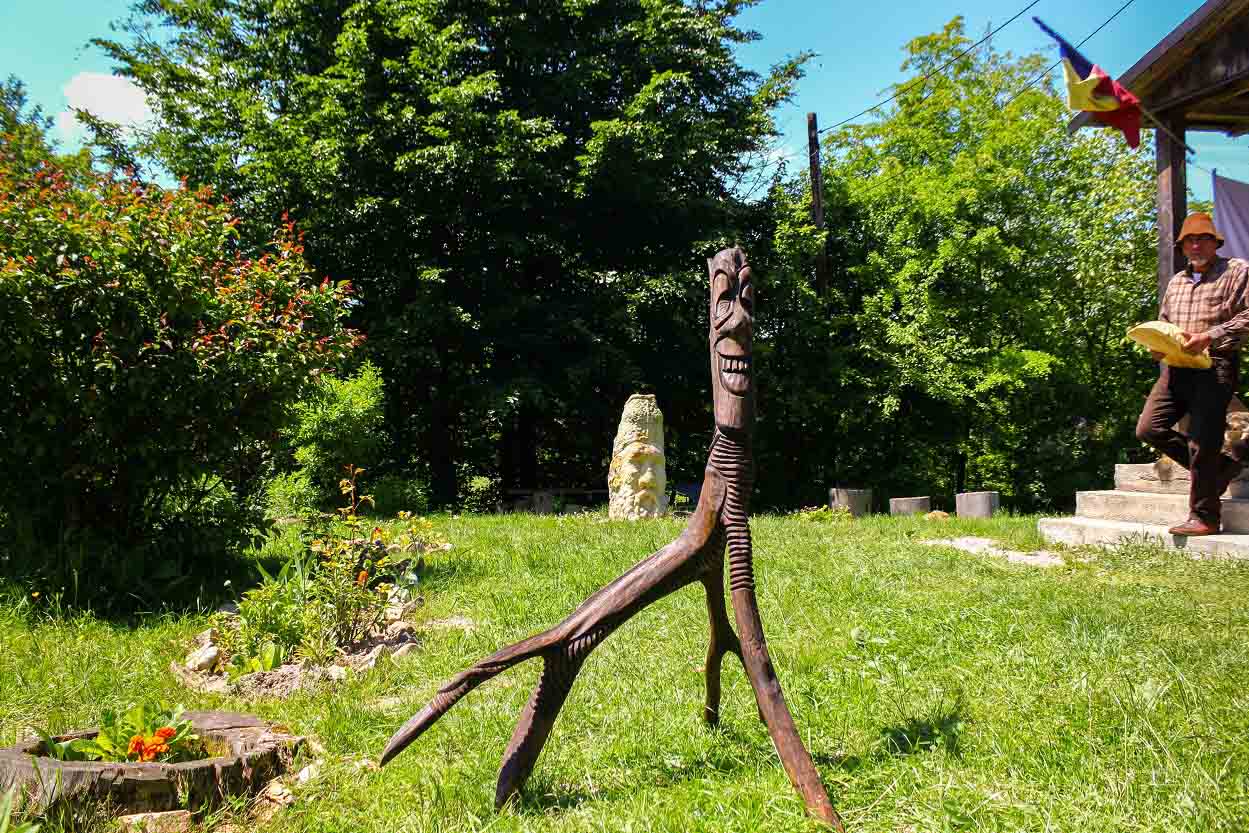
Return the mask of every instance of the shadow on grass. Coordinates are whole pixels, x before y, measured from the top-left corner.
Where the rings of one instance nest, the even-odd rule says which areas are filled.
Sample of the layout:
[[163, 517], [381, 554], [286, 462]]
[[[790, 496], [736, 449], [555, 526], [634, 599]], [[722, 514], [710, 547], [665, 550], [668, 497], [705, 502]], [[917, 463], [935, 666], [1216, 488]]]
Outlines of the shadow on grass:
[[454, 550], [450, 556], [437, 555], [425, 559], [419, 574], [423, 589], [434, 592], [457, 586], [467, 580], [480, 578], [486, 572], [476, 562], [456, 557]]
[[959, 756], [959, 743], [963, 722], [962, 715], [963, 709], [961, 700], [947, 707], [942, 703], [930, 716], [910, 718], [903, 723], [884, 727], [879, 732], [881, 749], [889, 755], [903, 756], [941, 747], [950, 755]]
[[[775, 755], [771, 741], [761, 742], [722, 724], [704, 731], [711, 731], [727, 740], [733, 749], [694, 758], [682, 758], [676, 766], [658, 759], [639, 761], [633, 769], [637, 777], [632, 783], [594, 793], [578, 786], [548, 781], [537, 774], [520, 794], [511, 798], [507, 806], [518, 816], [535, 817], [550, 813], [577, 809], [588, 803], [617, 801], [629, 798], [636, 794], [638, 782], [644, 781], [647, 787], [668, 788], [695, 781], [731, 777], [753, 766], [757, 759]], [[856, 756], [815, 752], [812, 757], [818, 767], [830, 767], [852, 772], [861, 765], [862, 759]], [[780, 760], [776, 760], [776, 767], [781, 768]]]

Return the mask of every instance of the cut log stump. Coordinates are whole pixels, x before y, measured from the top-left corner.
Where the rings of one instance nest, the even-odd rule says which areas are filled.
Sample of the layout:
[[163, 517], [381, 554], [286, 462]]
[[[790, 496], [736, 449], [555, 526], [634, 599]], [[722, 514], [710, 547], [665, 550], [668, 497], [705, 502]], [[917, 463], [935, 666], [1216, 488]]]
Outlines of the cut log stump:
[[[305, 739], [253, 716], [224, 712], [189, 712], [185, 714], [215, 757], [174, 764], [61, 761], [46, 756], [41, 739], [0, 750], [0, 795], [16, 786], [28, 811], [41, 814], [58, 802], [105, 800], [119, 813], [149, 813], [186, 809], [196, 812], [216, 805], [225, 797], [256, 792], [285, 772]], [[94, 737], [95, 730], [63, 734], [59, 739]]]

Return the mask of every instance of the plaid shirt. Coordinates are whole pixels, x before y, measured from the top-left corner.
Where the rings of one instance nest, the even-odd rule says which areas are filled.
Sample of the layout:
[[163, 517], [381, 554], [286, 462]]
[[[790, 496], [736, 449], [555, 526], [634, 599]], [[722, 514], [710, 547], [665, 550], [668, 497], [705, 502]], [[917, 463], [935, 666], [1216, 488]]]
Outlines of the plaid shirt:
[[1160, 319], [1175, 324], [1188, 333], [1200, 334], [1208, 331], [1212, 337], [1211, 350], [1226, 353], [1236, 351], [1249, 333], [1249, 263], [1240, 259], [1230, 259], [1219, 257], [1199, 282], [1195, 282], [1191, 266], [1178, 273], [1171, 279], [1160, 307]]

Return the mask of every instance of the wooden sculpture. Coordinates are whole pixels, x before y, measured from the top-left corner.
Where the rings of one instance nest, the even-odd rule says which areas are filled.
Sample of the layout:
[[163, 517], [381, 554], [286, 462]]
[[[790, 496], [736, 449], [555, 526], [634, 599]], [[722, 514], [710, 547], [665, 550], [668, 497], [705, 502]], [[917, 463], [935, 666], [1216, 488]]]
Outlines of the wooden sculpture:
[[[648, 605], [696, 581], [706, 588], [711, 637], [705, 666], [706, 692], [704, 719], [713, 726], [719, 719], [721, 663], [725, 653], [735, 653], [742, 662], [756, 697], [757, 705], [790, 780], [802, 796], [809, 813], [842, 831], [842, 824], [827, 795], [812, 760], [799, 737], [769, 656], [756, 599], [748, 509], [754, 474], [751, 444], [754, 416], [752, 345], [754, 298], [751, 270], [740, 247], [721, 251], [710, 261], [710, 343], [715, 429], [699, 502], [680, 537], [599, 590], [556, 627], [503, 649], [456, 676], [437, 692], [432, 701], [393, 735], [380, 758], [383, 765], [402, 751], [470, 691], [512, 666], [534, 657], [543, 659], [543, 671], [533, 695], [523, 711], [506, 750], [497, 783], [494, 805], [500, 809], [528, 778], [577, 675], [590, 653], [620, 626]], [[729, 622], [724, 597], [724, 550], [728, 542], [729, 584], [740, 640]]]

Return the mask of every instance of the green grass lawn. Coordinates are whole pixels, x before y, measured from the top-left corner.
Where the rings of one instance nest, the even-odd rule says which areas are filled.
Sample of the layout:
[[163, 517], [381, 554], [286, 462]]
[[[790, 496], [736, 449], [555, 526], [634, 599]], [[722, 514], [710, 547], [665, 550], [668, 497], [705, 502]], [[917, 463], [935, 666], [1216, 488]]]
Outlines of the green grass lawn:
[[[934, 523], [915, 518], [816, 523], [762, 516], [753, 520], [761, 608], [772, 654], [792, 711], [848, 829], [856, 831], [1245, 831], [1249, 825], [1249, 563], [1201, 560], [1146, 546], [1069, 553], [1068, 567], [1041, 569], [919, 543], [926, 538], [981, 534], [1024, 550], [1041, 546], [1030, 517]], [[436, 517], [436, 526], [456, 547], [432, 562], [423, 617], [467, 616], [479, 625], [474, 630], [430, 630], [420, 653], [339, 686], [277, 702], [250, 703], [181, 691], [167, 670], [208, 617], [160, 614], [122, 625], [84, 616], [45, 617], [11, 595], [0, 607], [0, 744], [10, 745], [33, 724], [57, 731], [91, 725], [101, 708], [149, 697], [259, 713], [319, 739], [327, 753], [317, 778], [294, 787], [297, 802], [258, 828], [266, 831], [653, 830], [812, 830], [756, 715], [749, 686], [735, 658], [726, 658], [721, 729], [707, 730], [700, 719], [707, 625], [701, 588], [693, 586], [650, 607], [614, 635], [587, 663], [520, 803], [496, 815], [492, 808], [496, 767], [539, 669], [535, 662], [514, 669], [470, 695], [383, 771], [359, 767], [451, 675], [495, 649], [558, 622], [587, 595], [677, 535], [681, 522], [607, 523], [600, 517]], [[252, 824], [226, 814], [207, 826]]]

